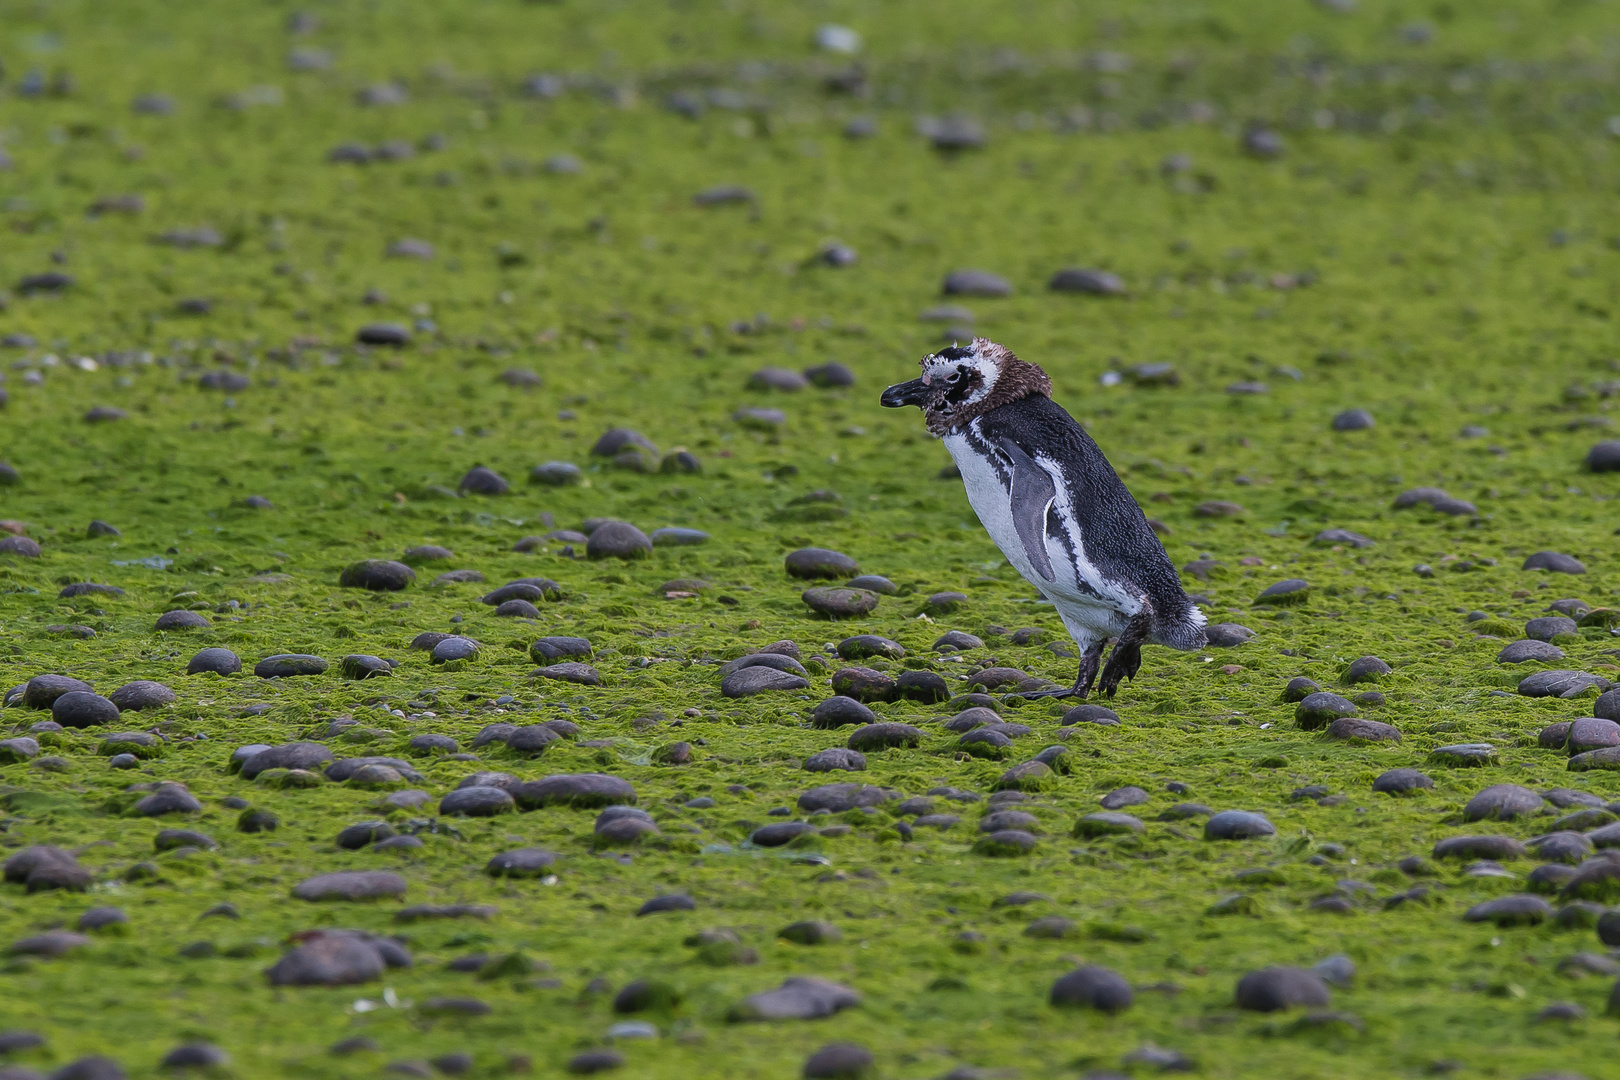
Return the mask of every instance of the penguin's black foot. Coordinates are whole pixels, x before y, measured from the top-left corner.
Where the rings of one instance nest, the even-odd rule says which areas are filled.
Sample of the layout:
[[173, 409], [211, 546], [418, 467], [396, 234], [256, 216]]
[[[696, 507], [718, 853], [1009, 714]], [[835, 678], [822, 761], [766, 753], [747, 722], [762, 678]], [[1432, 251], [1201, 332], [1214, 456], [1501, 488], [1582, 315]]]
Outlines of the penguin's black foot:
[[1099, 690], [1110, 699], [1114, 698], [1121, 679], [1133, 679], [1141, 665], [1141, 656], [1140, 647], [1133, 643], [1128, 643], [1121, 639], [1110, 653], [1108, 661], [1102, 671], [1099, 683]]
[[1019, 695], [1029, 699], [1042, 698], [1051, 698], [1058, 699], [1077, 696], [1083, 700], [1088, 694], [1096, 677], [1101, 656], [1107, 641], [1097, 641], [1087, 648], [1082, 656], [1076, 681], [1072, 687], [1065, 689], [1047, 690], [1029, 692]]
[[1108, 698], [1113, 699], [1121, 679], [1132, 679], [1140, 669], [1142, 660], [1140, 646], [1146, 639], [1151, 625], [1151, 608], [1145, 608], [1132, 619], [1115, 643], [1100, 677], [1099, 688]]

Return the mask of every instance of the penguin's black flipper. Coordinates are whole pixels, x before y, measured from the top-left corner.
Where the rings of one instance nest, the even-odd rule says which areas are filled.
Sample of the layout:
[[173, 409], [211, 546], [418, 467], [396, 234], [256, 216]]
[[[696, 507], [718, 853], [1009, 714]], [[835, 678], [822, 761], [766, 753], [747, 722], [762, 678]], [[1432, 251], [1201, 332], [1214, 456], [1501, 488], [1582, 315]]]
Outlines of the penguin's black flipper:
[[1033, 568], [1044, 580], [1055, 581], [1056, 577], [1045, 545], [1047, 510], [1055, 498], [1056, 490], [1051, 475], [1008, 437], [998, 440], [999, 447], [1012, 463], [1010, 502], [1015, 528]]

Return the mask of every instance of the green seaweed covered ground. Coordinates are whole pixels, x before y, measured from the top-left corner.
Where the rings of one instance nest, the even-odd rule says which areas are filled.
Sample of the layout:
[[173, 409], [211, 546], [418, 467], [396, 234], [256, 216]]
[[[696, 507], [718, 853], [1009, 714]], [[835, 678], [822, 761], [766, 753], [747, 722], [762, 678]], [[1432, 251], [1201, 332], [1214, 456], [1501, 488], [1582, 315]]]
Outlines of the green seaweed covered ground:
[[[78, 852], [87, 892], [0, 887], [0, 945], [118, 906], [129, 918], [56, 957], [14, 954], [0, 973], [0, 1026], [47, 1037], [10, 1060], [43, 1074], [91, 1054], [148, 1077], [179, 1043], [217, 1045], [236, 1076], [454, 1075], [464, 1051], [474, 1074], [560, 1075], [578, 1055], [611, 1048], [627, 1077], [790, 1077], [828, 1042], [864, 1045], [882, 1078], [1156, 1072], [1154, 1046], [1206, 1077], [1608, 1076], [1615, 1033], [1604, 963], [1590, 922], [1498, 927], [1461, 918], [1477, 902], [1530, 889], [1531, 857], [1484, 877], [1456, 859], [1396, 867], [1449, 835], [1547, 833], [1554, 812], [1465, 825], [1462, 805], [1492, 783], [1620, 797], [1612, 772], [1574, 772], [1536, 736], [1595, 703], [1517, 694], [1532, 669], [1620, 670], [1603, 625], [1560, 639], [1563, 661], [1503, 666], [1496, 653], [1554, 600], [1615, 603], [1615, 479], [1583, 464], [1608, 431], [1617, 386], [1615, 34], [1605, 3], [1039, 3], [322, 1], [311, 5], [0, 0], [0, 330], [6, 394], [0, 513], [41, 552], [0, 556], [0, 679], [69, 674], [105, 694], [134, 679], [162, 681], [178, 700], [114, 726], [164, 736], [131, 771], [110, 768], [101, 727], [42, 735], [39, 755], [0, 767], [6, 849], [51, 843]], [[1156, 648], [1114, 703], [1122, 724], [1061, 727], [1062, 705], [1001, 698], [1003, 716], [1033, 729], [993, 760], [961, 752], [944, 703], [875, 703], [876, 714], [922, 728], [920, 746], [869, 753], [865, 773], [808, 774], [802, 761], [851, 734], [809, 726], [851, 634], [884, 634], [907, 653], [869, 667], [938, 672], [964, 693], [987, 666], [1071, 680], [1060, 623], [993, 548], [916, 414], [880, 410], [877, 394], [937, 345], [976, 331], [1043, 365], [1153, 518], [1175, 563], [1217, 562], [1186, 585], [1252, 640], [1188, 655]], [[314, 739], [341, 756], [408, 756], [435, 800], [473, 771], [613, 774], [629, 781], [660, 830], [629, 847], [600, 847], [589, 808], [443, 819], [343, 781], [300, 789], [231, 774], [236, 746]], [[943, 785], [977, 794], [953, 828], [912, 827], [897, 803], [812, 819], [823, 831], [775, 849], [747, 839], [815, 785], [848, 779], [916, 796]], [[352, 987], [271, 987], [263, 972], [304, 932], [328, 926], [401, 935], [415, 963]], [[1338, 692], [1348, 663], [1373, 653], [1392, 666], [1361, 715], [1399, 728], [1400, 743], [1338, 742], [1299, 727], [1282, 687], [1300, 675]], [[900, 587], [870, 614], [833, 623], [806, 608], [783, 557], [806, 545], [839, 550]], [[1004, 771], [1051, 745], [1066, 748], [1059, 771], [1027, 793], [1039, 843], [1021, 858], [975, 850], [978, 822]], [[1357, 968], [1323, 1012], [1236, 1009], [1236, 980], [1267, 965], [1309, 966], [1341, 953]], [[711, 536], [631, 561], [584, 559], [584, 544], [513, 545], [596, 517]], [[535, 757], [486, 744], [475, 761], [413, 755], [409, 738], [558, 719], [581, 729]], [[849, 986], [862, 1002], [821, 1020], [734, 1021], [736, 1005], [797, 975]], [[786, 638], [798, 644], [810, 689], [723, 698], [718, 664]], [[1049, 1005], [1051, 983], [1082, 962], [1117, 970], [1137, 991], [1118, 1015]], [[405, 876], [404, 900], [308, 903], [290, 889], [317, 872], [381, 868]], [[431, 543], [451, 550], [399, 593], [339, 587], [344, 567]], [[535, 678], [528, 645], [546, 634], [589, 637], [600, 687]], [[1184, 801], [1266, 814], [1275, 837], [1222, 842], [1162, 813]], [[1074, 839], [1074, 822], [1121, 785], [1144, 788], [1140, 834]], [[496, 617], [480, 596], [520, 576], [560, 583], [535, 619]], [[853, 387], [750, 390], [752, 372], [836, 363], [856, 373]], [[338, 830], [379, 817], [423, 834], [420, 849], [339, 851]], [[476, 658], [437, 667], [409, 644], [421, 631], [459, 631], [483, 643]], [[184, 782], [200, 812], [144, 818], [129, 785]], [[492, 855], [530, 846], [557, 854], [545, 878], [488, 878]], [[1049, 291], [1064, 266], [1117, 273], [1124, 296]], [[1010, 296], [941, 296], [945, 274], [970, 267], [1002, 276]], [[615, 426], [641, 431], [661, 452], [615, 463], [590, 448]], [[266, 680], [251, 668], [278, 652], [326, 658], [324, 675]], [[1370, 784], [1391, 767], [1423, 768], [1434, 789], [1392, 798]], [[185, 674], [192, 654], [216, 645], [243, 657], [241, 675]], [[1476, 513], [1392, 508], [1414, 487], [1441, 487]], [[1494, 746], [1489, 765], [1451, 768], [1429, 752], [1461, 742]], [[495, 906], [489, 918], [396, 919], [419, 904]], [[834, 923], [842, 938], [806, 946], [776, 936], [802, 919]], [[155, 852], [161, 828], [200, 829], [220, 846]], [[389, 679], [343, 679], [349, 653], [397, 660]], [[1256, 594], [1284, 578], [1309, 582], [1303, 604], [1255, 605]], [[505, 495], [457, 494], [477, 464], [512, 482]], [[1519, 568], [1537, 551], [1575, 556], [1583, 577]], [[858, 54], [816, 48], [824, 23], [859, 31]], [[22, 736], [49, 714], [9, 703], [0, 735]], [[613, 997], [636, 979], [656, 983], [640, 1012], [616, 1014]], [[548, 460], [580, 465], [577, 486], [527, 481]], [[409, 328], [405, 347], [356, 345], [375, 322]], [[159, 615], [198, 610], [210, 627], [158, 632]], [[952, 628], [986, 643], [951, 657], [931, 647]], [[239, 832], [241, 805], [276, 815], [275, 831]], [[636, 916], [645, 900], [690, 895], [694, 909]], [[1312, 541], [1330, 527], [1371, 537], [1370, 548]], [[121, 586], [124, 596], [56, 594], [82, 580]], [[1332, 418], [1357, 407], [1375, 426], [1341, 433]], [[450, 569], [479, 570], [489, 584], [434, 582]], [[337, 1057], [328, 1048], [360, 1035], [377, 1047]], [[657, 471], [681, 447], [700, 471]], [[1541, 1019], [1559, 1001], [1585, 1018]], [[350, 143], [371, 161], [328, 160]]]

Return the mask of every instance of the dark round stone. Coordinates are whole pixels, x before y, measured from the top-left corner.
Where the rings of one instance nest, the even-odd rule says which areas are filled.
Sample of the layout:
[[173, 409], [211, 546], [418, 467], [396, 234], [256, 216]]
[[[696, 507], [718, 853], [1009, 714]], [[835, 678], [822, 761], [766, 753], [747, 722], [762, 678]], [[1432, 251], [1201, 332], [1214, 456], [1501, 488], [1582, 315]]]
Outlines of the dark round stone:
[[1620, 725], [1611, 720], [1589, 717], [1572, 720], [1568, 733], [1566, 748], [1571, 755], [1599, 749], [1620, 746]]
[[1620, 689], [1606, 691], [1600, 695], [1593, 704], [1592, 713], [1596, 717], [1620, 722]]
[[612, 557], [626, 560], [644, 558], [652, 551], [652, 542], [639, 528], [624, 522], [606, 522], [591, 532], [587, 544], [587, 556], [592, 559]]
[[340, 670], [344, 678], [354, 680], [393, 676], [393, 667], [386, 660], [366, 654], [350, 654], [343, 657], [340, 663]]
[[654, 530], [650, 535], [650, 540], [655, 547], [692, 546], [706, 543], [713, 538], [709, 534], [698, 529], [675, 527], [663, 527]]
[[340, 871], [316, 876], [299, 883], [292, 891], [293, 898], [314, 902], [330, 900], [355, 901], [403, 896], [407, 888], [407, 881], [399, 874], [387, 871]]
[[154, 625], [154, 630], [163, 631], [208, 628], [212, 625], [210, 621], [196, 612], [188, 610], [174, 610], [165, 613], [158, 618]]
[[42, 550], [40, 544], [31, 538], [20, 536], [8, 536], [0, 540], [0, 555], [15, 555], [27, 558], [41, 558]]
[[[517, 581], [509, 583], [486, 594], [479, 599], [486, 605], [497, 606], [512, 600], [523, 600], [531, 603], [544, 600], [548, 591], [541, 585], [528, 581]], [[557, 591], [554, 582], [552, 591]]]
[[790, 821], [763, 826], [753, 831], [749, 838], [750, 842], [761, 847], [778, 847], [789, 843], [801, 836], [816, 834], [816, 828], [808, 823], [800, 821]]
[[1326, 984], [1316, 972], [1291, 967], [1274, 967], [1248, 973], [1239, 980], [1235, 992], [1235, 1003], [1239, 1009], [1262, 1012], [1272, 1012], [1298, 1007], [1312, 1007], [1323, 1008], [1331, 1005], [1331, 994]]
[[634, 804], [637, 800], [635, 789], [626, 781], [618, 777], [604, 774], [558, 774], [517, 785], [511, 790], [519, 806], [526, 809], [539, 808], [554, 805], [566, 805], [581, 808], [594, 808], [619, 804]]
[[530, 657], [537, 663], [551, 662], [573, 657], [589, 659], [593, 656], [592, 646], [587, 639], [579, 637], [553, 636], [539, 639], [530, 646]]
[[260, 751], [242, 762], [240, 773], [243, 779], [252, 780], [262, 772], [272, 769], [289, 769], [312, 770], [333, 760], [332, 752], [324, 745], [314, 742], [292, 742]]
[[1310, 589], [1309, 583], [1302, 579], [1285, 579], [1269, 586], [1255, 597], [1254, 603], [1258, 605], [1283, 606], [1294, 606], [1308, 601]]
[[532, 619], [540, 618], [540, 612], [536, 606], [528, 600], [518, 599], [512, 599], [504, 602], [497, 606], [493, 614], [498, 617], [514, 617]]
[[486, 874], [495, 877], [529, 878], [542, 876], [549, 873], [555, 864], [557, 856], [552, 852], [534, 848], [528, 848], [502, 852], [491, 858], [485, 867]]
[[239, 673], [242, 669], [242, 663], [239, 657], [229, 649], [218, 647], [211, 647], [201, 650], [192, 657], [187, 666], [187, 674], [195, 674], [211, 672], [224, 676]]
[[852, 370], [842, 363], [832, 361], [804, 369], [803, 374], [808, 381], [819, 388], [828, 389], [849, 387], [856, 385], [856, 377]]
[[1248, 628], [1239, 624], [1227, 623], [1216, 623], [1206, 627], [1206, 645], [1212, 648], [1228, 648], [1240, 646], [1255, 637], [1255, 632]]
[[1620, 471], [1620, 441], [1606, 441], [1595, 444], [1590, 450], [1585, 460], [1586, 466], [1590, 471], [1599, 472]]
[[583, 472], [578, 466], [570, 462], [554, 461], [536, 465], [529, 473], [531, 482], [552, 486], [566, 486], [579, 484], [583, 478]]
[[956, 295], [990, 297], [1004, 297], [1012, 295], [1013, 287], [1006, 279], [987, 271], [972, 269], [963, 269], [950, 272], [942, 283], [942, 293], [946, 295]]
[[1066, 711], [1060, 721], [1060, 726], [1068, 726], [1080, 723], [1089, 723], [1107, 726], [1118, 726], [1121, 722], [1116, 712], [1106, 707], [1090, 704], [1081, 704], [1073, 707]]
[[407, 549], [402, 553], [401, 561], [413, 565], [430, 562], [450, 560], [455, 558], [455, 553], [449, 549], [440, 545], [429, 545], [415, 546]]
[[1331, 422], [1333, 430], [1342, 432], [1371, 429], [1375, 426], [1375, 422], [1371, 414], [1363, 409], [1351, 409], [1336, 414]]
[[163, 708], [178, 700], [174, 691], [165, 685], [151, 680], [136, 680], [121, 686], [109, 696], [109, 700], [122, 711], [137, 711]]
[[273, 813], [266, 810], [249, 808], [242, 811], [237, 820], [237, 831], [250, 834], [275, 831], [279, 826], [279, 818]]
[[1397, 768], [1386, 771], [1376, 778], [1372, 786], [1372, 791], [1393, 794], [1402, 794], [1421, 789], [1433, 789], [1433, 780], [1415, 768]]
[[349, 565], [340, 576], [339, 583], [340, 587], [361, 588], [373, 591], [401, 591], [415, 581], [414, 570], [402, 563], [389, 560], [365, 560]]
[[801, 594], [802, 601], [814, 611], [832, 618], [856, 617], [869, 613], [877, 606], [878, 598], [876, 594], [859, 589], [832, 587], [811, 587]]
[[1128, 293], [1124, 283], [1118, 275], [1104, 270], [1083, 268], [1065, 268], [1057, 271], [1048, 281], [1048, 288], [1053, 291], [1072, 292], [1105, 297], [1123, 296]]
[[480, 644], [472, 639], [456, 635], [447, 635], [433, 645], [430, 654], [430, 661], [435, 664], [442, 664], [473, 659], [477, 657], [480, 649]]
[[951, 695], [949, 686], [941, 675], [931, 671], [917, 670], [903, 672], [895, 681], [898, 698], [929, 704], [936, 704], [946, 702]]
[[735, 670], [723, 678], [721, 684], [721, 695], [730, 698], [741, 698], [769, 692], [781, 692], [808, 689], [810, 685], [806, 678], [792, 672], [765, 665], [752, 665]]
[[346, 850], [358, 850], [379, 841], [396, 835], [396, 830], [386, 821], [373, 821], [356, 824], [346, 827], [340, 831], [335, 841], [337, 846]]
[[1573, 574], [1577, 575], [1586, 573], [1586, 568], [1582, 562], [1571, 556], [1559, 552], [1541, 551], [1528, 556], [1521, 567], [1525, 570], [1539, 569], [1558, 573]]
[[1237, 810], [1220, 811], [1208, 819], [1205, 826], [1204, 835], [1206, 839], [1221, 840], [1240, 840], [1275, 835], [1276, 828], [1261, 814]]
[[411, 343], [411, 334], [409, 329], [399, 323], [381, 322], [362, 326], [356, 333], [357, 342], [367, 345], [393, 347], [402, 347]]
[[110, 598], [116, 598], [125, 596], [125, 590], [115, 586], [90, 582], [79, 582], [64, 586], [58, 593], [59, 598], [64, 599], [87, 595], [102, 596]]
[[1529, 894], [1515, 894], [1496, 898], [1474, 905], [1465, 912], [1463, 919], [1469, 922], [1490, 922], [1499, 926], [1513, 926], [1538, 925], [1552, 915], [1552, 907], [1541, 897]]
[[865, 705], [851, 697], [844, 695], [839, 695], [827, 699], [818, 705], [811, 715], [811, 725], [816, 728], [828, 729], [849, 725], [858, 725], [874, 723], [876, 719], [875, 714]]
[[878, 751], [900, 747], [914, 747], [920, 744], [924, 733], [914, 726], [898, 722], [876, 722], [859, 728], [849, 736], [847, 744], [849, 749], [860, 751]]
[[846, 782], [821, 785], [810, 789], [800, 795], [796, 804], [799, 810], [807, 814], [820, 810], [825, 810], [836, 814], [863, 807], [875, 807], [884, 805], [897, 797], [896, 793], [884, 788]]
[[1318, 691], [1307, 695], [1297, 705], [1295, 713], [1296, 721], [1303, 730], [1314, 730], [1327, 726], [1339, 718], [1355, 716], [1357, 711], [1356, 706], [1341, 696], [1328, 692]]
[[1461, 858], [1488, 859], [1498, 861], [1525, 857], [1526, 849], [1521, 842], [1511, 837], [1499, 835], [1461, 836], [1442, 839], [1434, 845], [1432, 852], [1434, 858]]
[[327, 661], [321, 657], [305, 654], [276, 654], [258, 662], [254, 669], [254, 675], [261, 678], [281, 678], [318, 675], [324, 673], [328, 667]]
[[1519, 682], [1517, 689], [1519, 694], [1528, 697], [1551, 697], [1572, 698], [1580, 696], [1594, 686], [1602, 693], [1612, 688], [1609, 680], [1586, 672], [1571, 670], [1549, 670], [1534, 673]]
[[603, 434], [592, 447], [590, 455], [613, 458], [626, 448], [640, 448], [657, 455], [658, 449], [653, 443], [640, 433], [631, 429], [614, 428]]
[[831, 1043], [815, 1051], [806, 1059], [801, 1073], [805, 1080], [864, 1080], [875, 1073], [874, 1056], [864, 1047], [850, 1043]]
[[66, 728], [84, 728], [117, 722], [120, 714], [118, 706], [109, 699], [90, 692], [76, 690], [67, 692], [56, 698], [52, 705], [52, 719]]
[[1313, 539], [1313, 543], [1324, 546], [1337, 545], [1360, 549], [1368, 548], [1374, 546], [1374, 541], [1360, 534], [1344, 529], [1334, 528], [1321, 531]]
[[881, 595], [897, 595], [899, 590], [897, 586], [887, 578], [880, 575], [869, 574], [856, 576], [845, 583], [847, 588], [859, 589]]
[[984, 641], [978, 637], [961, 631], [952, 630], [938, 638], [931, 647], [935, 651], [944, 652], [967, 651], [984, 647]]
[[539, 668], [530, 673], [531, 677], [538, 677], [589, 686], [600, 686], [602, 681], [600, 674], [594, 667], [583, 663], [573, 662], [562, 662]]
[[1304, 676], [1293, 678], [1286, 686], [1282, 694], [1282, 701], [1295, 703], [1302, 702], [1307, 696], [1320, 691], [1320, 685]]
[[824, 578], [833, 579], [849, 577], [859, 572], [858, 564], [850, 557], [829, 549], [815, 548], [803, 548], [790, 553], [785, 559], [785, 569], [790, 576], [800, 578]]
[[1050, 1003], [1057, 1007], [1080, 1007], [1093, 1009], [1110, 1014], [1118, 1013], [1130, 1007], [1134, 1000], [1134, 994], [1128, 981], [1116, 972], [1099, 966], [1084, 965], [1054, 981], [1049, 994]]
[[906, 654], [904, 647], [890, 639], [873, 634], [864, 634], [843, 639], [837, 645], [837, 654], [844, 659], [860, 659], [877, 656], [893, 659], [903, 658]]
[[1528, 639], [1550, 643], [1557, 635], [1575, 635], [1578, 630], [1576, 622], [1572, 619], [1564, 616], [1548, 616], [1530, 619], [1525, 625], [1525, 634]]
[[1398, 729], [1389, 724], [1357, 717], [1342, 717], [1330, 724], [1324, 733], [1329, 740], [1360, 740], [1372, 742], [1401, 742], [1402, 736]]
[[1379, 657], [1369, 655], [1361, 657], [1351, 663], [1345, 673], [1344, 682], [1351, 684], [1363, 682], [1376, 681], [1383, 676], [1391, 674], [1393, 669]]
[[1002, 724], [1002, 718], [993, 709], [980, 706], [974, 706], [963, 710], [945, 722], [942, 726], [947, 730], [963, 734], [983, 725]]
[[460, 747], [456, 740], [448, 736], [436, 733], [428, 733], [414, 736], [407, 745], [410, 750], [416, 753], [427, 755], [442, 753], [454, 753], [459, 751]]
[[1565, 654], [1563, 650], [1545, 641], [1528, 639], [1509, 643], [1499, 653], [1496, 659], [1498, 663], [1513, 664], [1528, 662], [1555, 662], [1564, 658]]
[[462, 477], [458, 485], [458, 490], [483, 495], [500, 495], [509, 492], [509, 484], [500, 474], [487, 467], [480, 465], [472, 468]]
[[1463, 810], [1463, 821], [1468, 822], [1483, 820], [1511, 820], [1540, 812], [1545, 804], [1542, 796], [1526, 788], [1512, 784], [1496, 784], [1486, 788], [1472, 797]]
[[898, 693], [895, 681], [885, 674], [866, 667], [846, 667], [835, 672], [831, 680], [834, 693], [863, 702], [892, 701]]
[[588, 1075], [620, 1068], [625, 1062], [624, 1056], [616, 1050], [598, 1049], [581, 1052], [570, 1058], [566, 1066], [568, 1072], [579, 1075]]
[[515, 810], [516, 804], [508, 792], [497, 787], [468, 787], [455, 790], [445, 795], [439, 803], [439, 815], [444, 816], [463, 816], [488, 817]]
[[176, 813], [197, 813], [203, 809], [201, 803], [181, 785], [165, 783], [155, 791], [138, 801], [133, 808], [134, 812], [141, 816], [153, 817]]

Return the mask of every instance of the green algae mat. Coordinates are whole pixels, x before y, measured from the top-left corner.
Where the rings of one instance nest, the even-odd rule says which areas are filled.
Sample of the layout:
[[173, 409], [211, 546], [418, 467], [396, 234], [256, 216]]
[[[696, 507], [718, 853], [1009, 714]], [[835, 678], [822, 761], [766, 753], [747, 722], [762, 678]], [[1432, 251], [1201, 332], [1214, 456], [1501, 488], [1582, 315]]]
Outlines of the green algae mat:
[[[1620, 727], [1615, 496], [1620, 152], [1613, 17], [1604, 3], [1159, 3], [359, 2], [170, 4], [0, 1], [1, 662], [6, 670], [0, 774], [0, 1075], [98, 1078], [199, 1070], [254, 1078], [595, 1073], [640, 1077], [1320, 1077], [1610, 1075], [1618, 819]], [[918, 415], [877, 405], [925, 353], [982, 335], [1043, 366], [1144, 508], [1218, 634], [1193, 654], [1154, 648], [1105, 713], [1017, 692], [1072, 680], [1077, 660], [1053, 609], [1000, 557]]]

